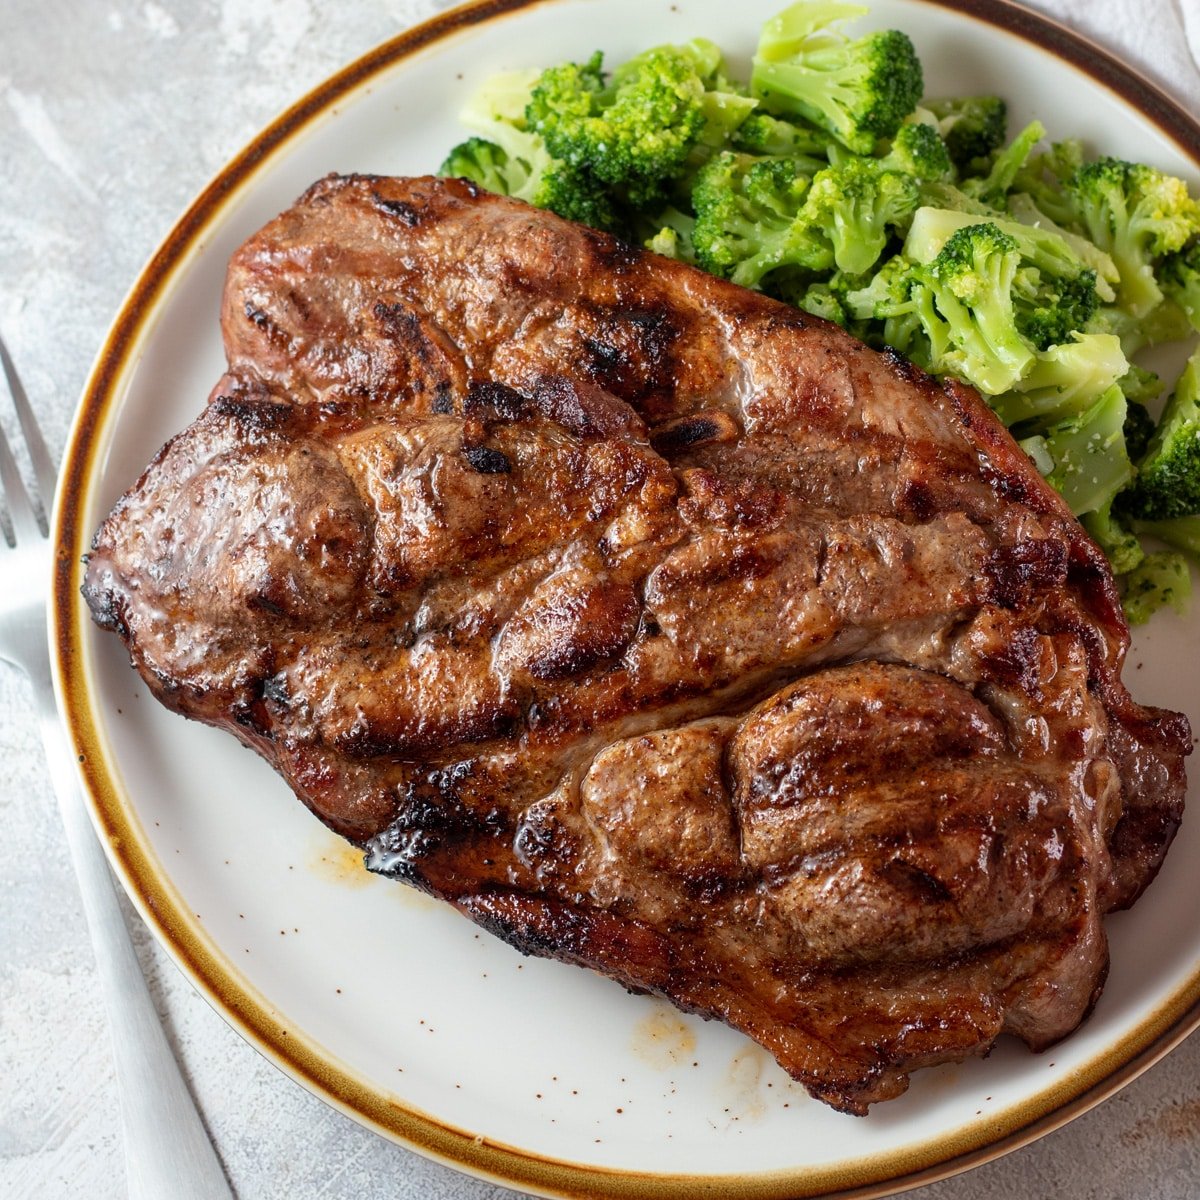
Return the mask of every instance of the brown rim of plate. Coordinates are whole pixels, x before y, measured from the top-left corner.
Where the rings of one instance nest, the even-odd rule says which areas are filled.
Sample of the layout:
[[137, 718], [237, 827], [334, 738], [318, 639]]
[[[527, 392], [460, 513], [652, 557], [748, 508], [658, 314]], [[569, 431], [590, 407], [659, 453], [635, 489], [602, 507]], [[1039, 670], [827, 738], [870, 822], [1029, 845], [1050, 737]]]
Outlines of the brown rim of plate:
[[[124, 302], [101, 348], [82, 395], [66, 449], [55, 519], [56, 556], [52, 624], [57, 686], [95, 819], [103, 831], [110, 858], [142, 915], [197, 987], [247, 1039], [285, 1071], [337, 1108], [396, 1141], [473, 1174], [554, 1197], [619, 1197], [634, 1200], [691, 1200], [704, 1194], [734, 1200], [796, 1200], [820, 1196], [870, 1200], [940, 1179], [1015, 1149], [1066, 1123], [1134, 1079], [1200, 1025], [1200, 975], [1180, 987], [1119, 1044], [1078, 1070], [1071, 1079], [1037, 1093], [990, 1121], [945, 1138], [829, 1167], [782, 1170], [750, 1176], [666, 1175], [589, 1166], [547, 1158], [464, 1131], [380, 1094], [296, 1030], [282, 1026], [266, 1002], [207, 939], [151, 851], [105, 757], [105, 735], [95, 720], [86, 678], [84, 639], [90, 624], [79, 593], [89, 529], [79, 524], [90, 478], [97, 468], [101, 432], [115, 405], [116, 387], [156, 305], [210, 223], [271, 156], [316, 117], [379, 74], [450, 35], [549, 2], [545, 0], [473, 0], [398, 34], [336, 73], [271, 122], [196, 198], [149, 261]], [[1154, 124], [1200, 167], [1200, 125], [1174, 101], [1107, 51], [1054, 21], [1006, 0], [923, 0], [1016, 35], [1075, 67], [1112, 91]]]

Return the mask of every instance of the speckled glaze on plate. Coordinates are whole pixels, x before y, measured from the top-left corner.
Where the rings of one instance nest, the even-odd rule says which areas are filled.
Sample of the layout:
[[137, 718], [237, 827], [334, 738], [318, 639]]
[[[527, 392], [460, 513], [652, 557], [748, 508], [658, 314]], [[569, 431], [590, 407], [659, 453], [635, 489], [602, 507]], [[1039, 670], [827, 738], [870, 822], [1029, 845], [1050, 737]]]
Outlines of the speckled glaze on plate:
[[[97, 360], [70, 440], [56, 521], [59, 550], [53, 630], [61, 697], [97, 822], [132, 899], [175, 958], [229, 1021], [285, 1071], [364, 1124], [464, 1170], [547, 1196], [770, 1198], [885, 1195], [979, 1163], [1056, 1127], [1118, 1088], [1200, 1024], [1200, 923], [1196, 922], [1193, 879], [1200, 856], [1200, 823], [1188, 819], [1159, 879], [1133, 911], [1110, 918], [1113, 970], [1095, 1015], [1068, 1041], [1037, 1057], [1005, 1041], [988, 1060], [919, 1073], [909, 1093], [857, 1121], [812, 1102], [758, 1047], [724, 1027], [690, 1018], [581, 970], [521, 957], [448, 909], [396, 884], [366, 875], [353, 851], [322, 829], [266, 766], [224, 734], [182, 721], [149, 699], [116, 639], [94, 630], [79, 596], [80, 562], [94, 526], [167, 437], [194, 419], [224, 365], [216, 311], [226, 259], [240, 242], [328, 170], [426, 173], [461, 134], [454, 115], [474, 85], [490, 71], [579, 57], [602, 45], [615, 60], [655, 42], [710, 35], [742, 66], [776, 0], [730, 5], [714, 0], [489, 0], [453, 10], [384, 44], [317, 88], [260, 134], [195, 201], [136, 282]], [[994, 90], [1010, 98], [1014, 130], [1034, 115], [1054, 114], [1056, 135], [1078, 134], [1105, 151], [1148, 160], [1200, 183], [1200, 127], [1159, 92], [1060, 26], [999, 0], [954, 4], [877, 0], [869, 23], [906, 29], [919, 47], [931, 95]], [[1200, 612], [1185, 620], [1166, 612], [1137, 637], [1125, 673], [1138, 699], [1184, 710], [1200, 723], [1200, 674], [1194, 667]]]

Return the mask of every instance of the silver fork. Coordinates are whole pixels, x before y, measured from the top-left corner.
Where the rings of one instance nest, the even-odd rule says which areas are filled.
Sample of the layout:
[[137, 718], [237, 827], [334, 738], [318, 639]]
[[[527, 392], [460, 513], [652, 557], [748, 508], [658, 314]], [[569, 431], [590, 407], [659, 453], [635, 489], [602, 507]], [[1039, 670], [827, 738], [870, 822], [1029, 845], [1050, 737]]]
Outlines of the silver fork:
[[0, 528], [0, 658], [25, 672], [32, 684], [37, 717], [83, 903], [108, 1012], [124, 1126], [129, 1197], [136, 1200], [231, 1200], [233, 1195], [166, 1039], [122, 917], [112, 876], [87, 814], [72, 763], [72, 752], [58, 717], [51, 679], [46, 608], [51, 562], [47, 520], [55, 488], [55, 470], [6, 347], [0, 339], [0, 358], [29, 452], [36, 484], [31, 500], [8, 442], [0, 427], [0, 484], [7, 501], [10, 529]]

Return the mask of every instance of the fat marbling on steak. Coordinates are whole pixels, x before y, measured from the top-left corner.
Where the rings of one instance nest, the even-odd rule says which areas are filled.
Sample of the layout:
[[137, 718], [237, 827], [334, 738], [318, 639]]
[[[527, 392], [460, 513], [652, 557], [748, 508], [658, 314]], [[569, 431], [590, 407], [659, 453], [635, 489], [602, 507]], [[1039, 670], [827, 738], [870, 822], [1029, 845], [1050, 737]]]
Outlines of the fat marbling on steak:
[[166, 446], [97, 532], [83, 590], [97, 622], [120, 633], [153, 692], [172, 710], [230, 730], [269, 760], [324, 823], [366, 849], [368, 866], [439, 896], [523, 951], [576, 962], [746, 1032], [821, 1100], [850, 1113], [903, 1092], [912, 1069], [983, 1052], [1005, 1031], [1040, 1049], [1073, 1030], [1097, 998], [1108, 966], [1102, 915], [1132, 902], [1156, 872], [1181, 816], [1189, 728], [1183, 716], [1134, 704], [1119, 677], [1129, 637], [1106, 560], [975, 394], [859, 344], [836, 327], [751, 292], [458, 180], [328, 177], [235, 253], [221, 314], [229, 366], [200, 418]]

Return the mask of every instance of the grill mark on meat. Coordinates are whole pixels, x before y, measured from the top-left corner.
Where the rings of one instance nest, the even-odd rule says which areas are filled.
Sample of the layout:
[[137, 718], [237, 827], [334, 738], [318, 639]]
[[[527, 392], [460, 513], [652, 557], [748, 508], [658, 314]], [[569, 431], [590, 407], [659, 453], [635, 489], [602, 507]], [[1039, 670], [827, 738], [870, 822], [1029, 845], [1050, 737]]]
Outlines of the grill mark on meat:
[[419, 362], [428, 365], [432, 356], [432, 347], [424, 325], [416, 313], [399, 302], [390, 303], [380, 300], [373, 305], [371, 311], [383, 334], [396, 342], [398, 348], [416, 357]]
[[692, 415], [671, 421], [657, 427], [651, 432], [650, 443], [658, 453], [668, 458], [683, 451], [710, 444], [735, 441], [740, 433], [737, 423], [726, 413], [717, 411]]
[[435, 386], [435, 396], [431, 404], [431, 411], [436, 415], [445, 415], [453, 412], [453, 403], [452, 390], [449, 381], [441, 380]]
[[665, 310], [625, 309], [594, 306], [590, 313], [592, 332], [581, 332], [580, 342], [583, 353], [582, 366], [590, 379], [623, 400], [648, 404], [670, 391], [674, 364], [671, 349], [680, 336]]
[[525, 951], [575, 961], [750, 1032], [819, 1098], [852, 1113], [903, 1091], [911, 1068], [983, 1052], [1005, 1027], [1037, 1047], [1066, 1034], [1093, 1003], [1107, 966], [1099, 914], [1133, 899], [1155, 871], [1181, 815], [1186, 720], [1133, 705], [1118, 677], [1126, 636], [1110, 574], [1095, 548], [973, 392], [861, 347], [817, 319], [459, 181], [327, 178], [234, 256], [222, 315], [231, 367], [203, 418], [166, 448], [96, 534], [84, 591], [99, 623], [117, 627], [155, 694], [176, 710], [225, 727], [272, 760], [323, 821], [367, 847], [371, 866], [445, 898]]
[[507, 421], [515, 421], [528, 414], [530, 406], [527, 400], [518, 391], [497, 382], [484, 380], [471, 385], [463, 404], [463, 412], [468, 415], [479, 413]]
[[288, 334], [275, 323], [266, 311], [248, 300], [244, 303], [243, 310], [246, 317], [275, 344], [285, 346], [289, 340]]
[[371, 195], [375, 205], [379, 210], [391, 217], [398, 218], [406, 227], [413, 228], [419, 225], [422, 219], [420, 211], [411, 203], [407, 201], [393, 198], [385, 198], [378, 192], [372, 192]]
[[466, 446], [463, 450], [463, 456], [474, 470], [482, 474], [510, 474], [513, 468], [511, 460], [504, 452], [490, 447], [482, 446]]
[[1044, 538], [996, 548], [984, 565], [985, 574], [991, 586], [992, 599], [1003, 608], [1017, 608], [1030, 604], [1036, 596], [1062, 584], [1066, 578], [1068, 566], [1068, 550], [1058, 539]]

